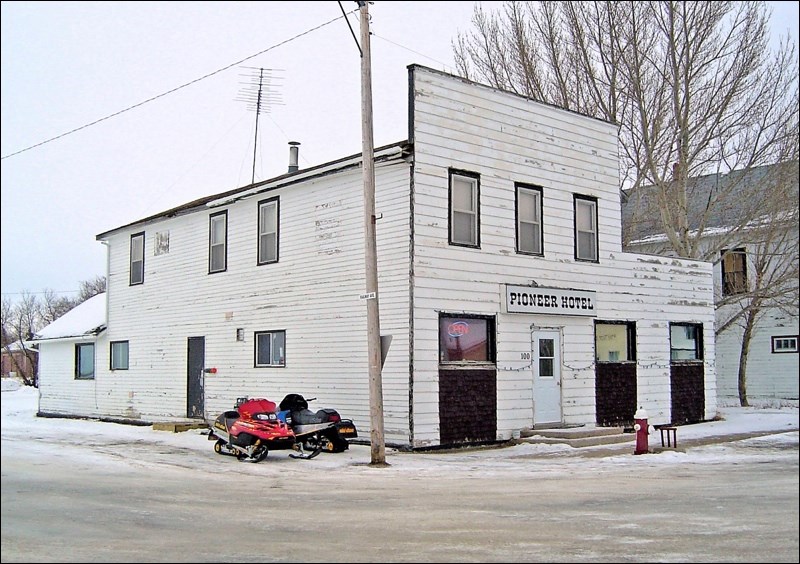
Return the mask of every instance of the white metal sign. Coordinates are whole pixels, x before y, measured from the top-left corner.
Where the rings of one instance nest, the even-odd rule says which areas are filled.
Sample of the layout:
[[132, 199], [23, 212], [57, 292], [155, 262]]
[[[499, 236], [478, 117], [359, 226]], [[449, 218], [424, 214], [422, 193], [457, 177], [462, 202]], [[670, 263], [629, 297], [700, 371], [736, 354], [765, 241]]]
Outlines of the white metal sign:
[[585, 316], [596, 316], [596, 292], [592, 291], [554, 288], [506, 285], [506, 313], [530, 313], [556, 315]]

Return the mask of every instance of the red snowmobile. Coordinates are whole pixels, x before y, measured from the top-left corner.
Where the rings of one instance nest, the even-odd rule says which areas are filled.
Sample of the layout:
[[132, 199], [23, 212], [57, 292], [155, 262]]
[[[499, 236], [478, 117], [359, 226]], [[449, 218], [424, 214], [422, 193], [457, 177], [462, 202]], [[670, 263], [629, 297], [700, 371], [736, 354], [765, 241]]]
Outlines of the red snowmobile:
[[260, 398], [238, 398], [235, 410], [227, 411], [218, 416], [211, 427], [207, 440], [216, 440], [214, 447], [216, 453], [235, 456], [240, 460], [259, 462], [266, 458], [270, 450], [282, 450], [295, 448], [296, 437], [293, 431], [285, 422], [278, 419], [276, 404], [268, 399]]

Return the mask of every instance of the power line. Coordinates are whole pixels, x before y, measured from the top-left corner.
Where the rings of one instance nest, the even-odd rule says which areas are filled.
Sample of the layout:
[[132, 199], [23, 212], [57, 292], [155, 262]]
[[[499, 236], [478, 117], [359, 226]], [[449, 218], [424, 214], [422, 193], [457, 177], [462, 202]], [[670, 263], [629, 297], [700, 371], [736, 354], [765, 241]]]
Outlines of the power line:
[[442, 67], [446, 69], [450, 69], [449, 73], [450, 72], [454, 72], [456, 70], [452, 66], [429, 56], [398, 43], [388, 39], [380, 36], [374, 32], [371, 32], [371, 35], [376, 38], [377, 38], [413, 53], [442, 65]]
[[56, 136], [7, 155], [1, 157], [0, 160], [6, 159], [77, 132], [112, 118], [170, 94], [234, 67], [248, 60], [291, 42], [301, 37], [318, 30], [346, 16], [339, 16], [315, 27], [309, 29], [290, 38], [252, 55], [172, 89], [99, 119]]
[[58, 294], [78, 293], [81, 291], [76, 289], [77, 290], [48, 291], [44, 291], [34, 292], [30, 291], [16, 292], [2, 292], [2, 296], [23, 295], [27, 294], [30, 295], [40, 295], [49, 293]]

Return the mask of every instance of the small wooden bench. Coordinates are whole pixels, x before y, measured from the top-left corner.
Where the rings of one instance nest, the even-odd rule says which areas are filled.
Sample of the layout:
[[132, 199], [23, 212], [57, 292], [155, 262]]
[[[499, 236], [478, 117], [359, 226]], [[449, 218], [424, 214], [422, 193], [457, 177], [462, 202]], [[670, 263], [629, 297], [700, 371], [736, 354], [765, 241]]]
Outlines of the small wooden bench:
[[661, 426], [659, 428], [661, 435], [661, 441], [662, 447], [677, 448], [677, 427], [673, 426]]

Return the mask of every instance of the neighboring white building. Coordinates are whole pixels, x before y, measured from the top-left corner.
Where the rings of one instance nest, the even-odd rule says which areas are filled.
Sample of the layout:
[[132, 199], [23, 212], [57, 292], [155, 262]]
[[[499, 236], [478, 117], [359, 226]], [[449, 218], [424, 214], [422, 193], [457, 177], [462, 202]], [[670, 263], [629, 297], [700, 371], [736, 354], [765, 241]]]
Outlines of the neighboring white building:
[[[645, 407], [653, 424], [707, 420], [717, 415], [712, 265], [704, 262], [622, 253], [616, 129], [613, 125], [413, 64], [410, 68], [409, 140], [375, 150], [377, 233], [381, 334], [393, 336], [382, 373], [386, 444], [417, 448], [507, 440], [526, 427], [561, 425], [632, 425], [635, 409]], [[363, 223], [363, 185], [360, 155], [356, 155], [199, 200], [96, 236], [108, 246], [108, 328], [97, 337], [94, 380], [75, 380], [71, 364], [43, 365], [40, 412], [152, 419], [214, 418], [243, 395], [280, 399], [289, 391], [318, 398], [312, 405], [333, 407], [356, 422], [362, 437], [369, 437], [370, 416]]]
[[[798, 161], [759, 167], [748, 170], [692, 178], [686, 194], [691, 230], [703, 229], [699, 249], [705, 254], [713, 253], [715, 286], [716, 320], [716, 362], [718, 401], [730, 404], [739, 402], [739, 368], [744, 330], [743, 319], [731, 324], [725, 323], [744, 306], [761, 297], [764, 301], [763, 313], [756, 320], [748, 353], [746, 376], [746, 395], [749, 402], [764, 403], [799, 399], [798, 383], [800, 368], [798, 349], [799, 318], [797, 308], [798, 280]], [[627, 196], [623, 203], [624, 248], [628, 251], [674, 256], [662, 226], [654, 187], [645, 187]], [[759, 200], [774, 192], [765, 188], [776, 182], [785, 183], [774, 206], [777, 212], [766, 221], [763, 217], [751, 218], [765, 209]], [[784, 280], [786, 293], [781, 297], [782, 307], [776, 307], [776, 300], [768, 297], [776, 293], [772, 281], [760, 284], [770, 290], [760, 290], [757, 275], [766, 280]], [[737, 225], [748, 225], [746, 229], [736, 230]]]
[[42, 414], [55, 414], [85, 416], [103, 416], [106, 409], [98, 403], [96, 380], [97, 368], [96, 363], [97, 349], [100, 335], [106, 330], [106, 293], [94, 296], [83, 302], [36, 333], [35, 340], [39, 349], [39, 367], [47, 376], [38, 383], [40, 398], [38, 411]]

